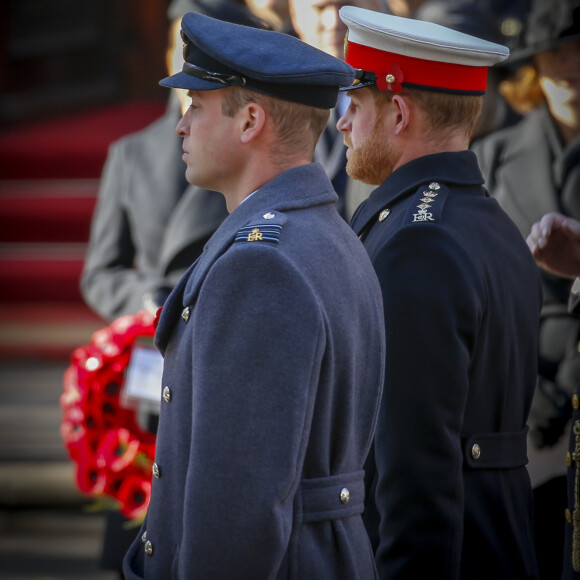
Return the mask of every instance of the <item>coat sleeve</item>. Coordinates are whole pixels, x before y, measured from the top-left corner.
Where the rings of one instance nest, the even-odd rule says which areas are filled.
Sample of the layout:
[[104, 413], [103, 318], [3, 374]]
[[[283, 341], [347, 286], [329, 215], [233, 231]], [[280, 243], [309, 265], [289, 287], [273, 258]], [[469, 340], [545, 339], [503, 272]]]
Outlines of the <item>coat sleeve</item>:
[[321, 308], [306, 279], [276, 248], [264, 243], [235, 245], [213, 266], [203, 284], [190, 323], [193, 329], [193, 417], [180, 557], [179, 578], [215, 578], [242, 579], [274, 577], [286, 552], [291, 529], [294, 496], [301, 474], [321, 368], [326, 336]]
[[450, 580], [458, 577], [463, 535], [463, 482], [460, 438], [469, 379], [468, 368], [484, 306], [480, 278], [463, 248], [437, 225], [422, 224], [404, 228], [384, 247], [374, 263], [379, 275], [384, 301], [386, 337], [386, 377], [375, 442], [375, 454], [378, 473], [376, 501], [381, 520], [379, 528], [380, 541], [376, 554], [380, 580], [425, 578]]

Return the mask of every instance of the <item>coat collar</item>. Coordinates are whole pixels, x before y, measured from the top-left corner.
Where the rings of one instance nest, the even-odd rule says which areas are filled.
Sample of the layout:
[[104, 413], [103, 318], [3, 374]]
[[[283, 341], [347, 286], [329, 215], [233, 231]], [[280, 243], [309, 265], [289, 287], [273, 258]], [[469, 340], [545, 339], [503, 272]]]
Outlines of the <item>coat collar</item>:
[[[336, 203], [337, 197], [322, 166], [316, 163], [289, 169], [258, 190], [233, 211], [222, 223], [207, 243], [202, 254], [177, 285], [167, 300], [160, 318], [155, 337], [155, 344], [163, 354], [175, 322], [179, 319], [184, 306], [192, 305], [207, 273], [213, 264], [232, 244], [239, 230], [246, 225], [251, 225], [257, 218], [269, 212], [274, 213]], [[284, 216], [278, 216], [278, 220], [286, 221]]]
[[427, 182], [436, 181], [457, 185], [482, 185], [484, 181], [479, 168], [476, 156], [472, 151], [462, 151], [460, 152], [447, 152], [432, 154], [415, 159], [396, 169], [377, 189], [372, 192], [367, 201], [363, 203], [353, 217], [352, 226], [356, 233], [360, 234], [367, 224], [383, 209]]

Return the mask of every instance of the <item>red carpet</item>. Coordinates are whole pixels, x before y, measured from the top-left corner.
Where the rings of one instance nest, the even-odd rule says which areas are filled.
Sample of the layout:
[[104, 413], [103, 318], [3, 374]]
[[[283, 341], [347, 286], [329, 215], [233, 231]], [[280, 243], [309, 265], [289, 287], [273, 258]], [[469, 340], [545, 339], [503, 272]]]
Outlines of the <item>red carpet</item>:
[[26, 124], [0, 133], [0, 359], [19, 357], [67, 358], [74, 348], [89, 341], [92, 333], [105, 323], [85, 305], [79, 290], [79, 284], [100, 177], [110, 143], [123, 136], [142, 129], [164, 113], [166, 102], [126, 102], [91, 110], [83, 113]]
[[89, 180], [15, 180], [0, 182], [0, 243], [84, 242], [88, 240], [91, 219], [95, 204], [99, 182], [95, 179]]
[[103, 107], [86, 112], [32, 123], [0, 133], [0, 179], [99, 178], [110, 143], [124, 135], [139, 130], [163, 114], [166, 106], [165, 102], [136, 102], [132, 101]]

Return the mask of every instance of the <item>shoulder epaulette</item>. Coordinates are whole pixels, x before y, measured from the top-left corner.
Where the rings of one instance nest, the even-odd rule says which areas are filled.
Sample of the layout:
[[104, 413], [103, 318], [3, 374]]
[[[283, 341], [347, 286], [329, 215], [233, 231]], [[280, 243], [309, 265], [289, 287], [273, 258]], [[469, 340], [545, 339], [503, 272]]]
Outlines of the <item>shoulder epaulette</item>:
[[449, 190], [445, 185], [437, 182], [432, 182], [427, 185], [421, 185], [412, 199], [405, 223], [434, 223], [440, 220], [444, 204], [446, 200]]
[[278, 244], [285, 219], [281, 219], [282, 215], [278, 213], [268, 212], [262, 216], [264, 221], [257, 221], [252, 224], [242, 227], [238, 232], [235, 238], [235, 242], [264, 242]]

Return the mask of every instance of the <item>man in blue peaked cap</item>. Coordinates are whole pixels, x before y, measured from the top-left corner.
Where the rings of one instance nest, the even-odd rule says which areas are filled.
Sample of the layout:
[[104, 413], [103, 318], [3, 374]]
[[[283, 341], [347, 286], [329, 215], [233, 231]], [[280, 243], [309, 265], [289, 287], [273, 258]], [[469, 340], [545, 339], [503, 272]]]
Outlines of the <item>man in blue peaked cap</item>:
[[226, 23], [197, 14], [183, 17], [184, 70], [162, 81], [162, 85], [186, 89], [192, 104], [176, 127], [182, 139], [188, 182], [223, 193], [230, 213], [166, 301], [158, 322], [155, 343], [164, 357], [160, 413], [150, 506], [141, 531], [125, 558], [125, 578], [239, 580], [277, 578], [366, 580], [375, 577], [375, 564], [361, 515], [364, 501], [363, 465], [370, 447], [381, 394], [384, 358], [383, 311], [379, 285], [364, 247], [335, 209], [337, 197], [322, 167], [311, 162], [318, 138], [337, 99], [339, 87], [351, 84], [355, 71], [348, 65], [288, 35]]

